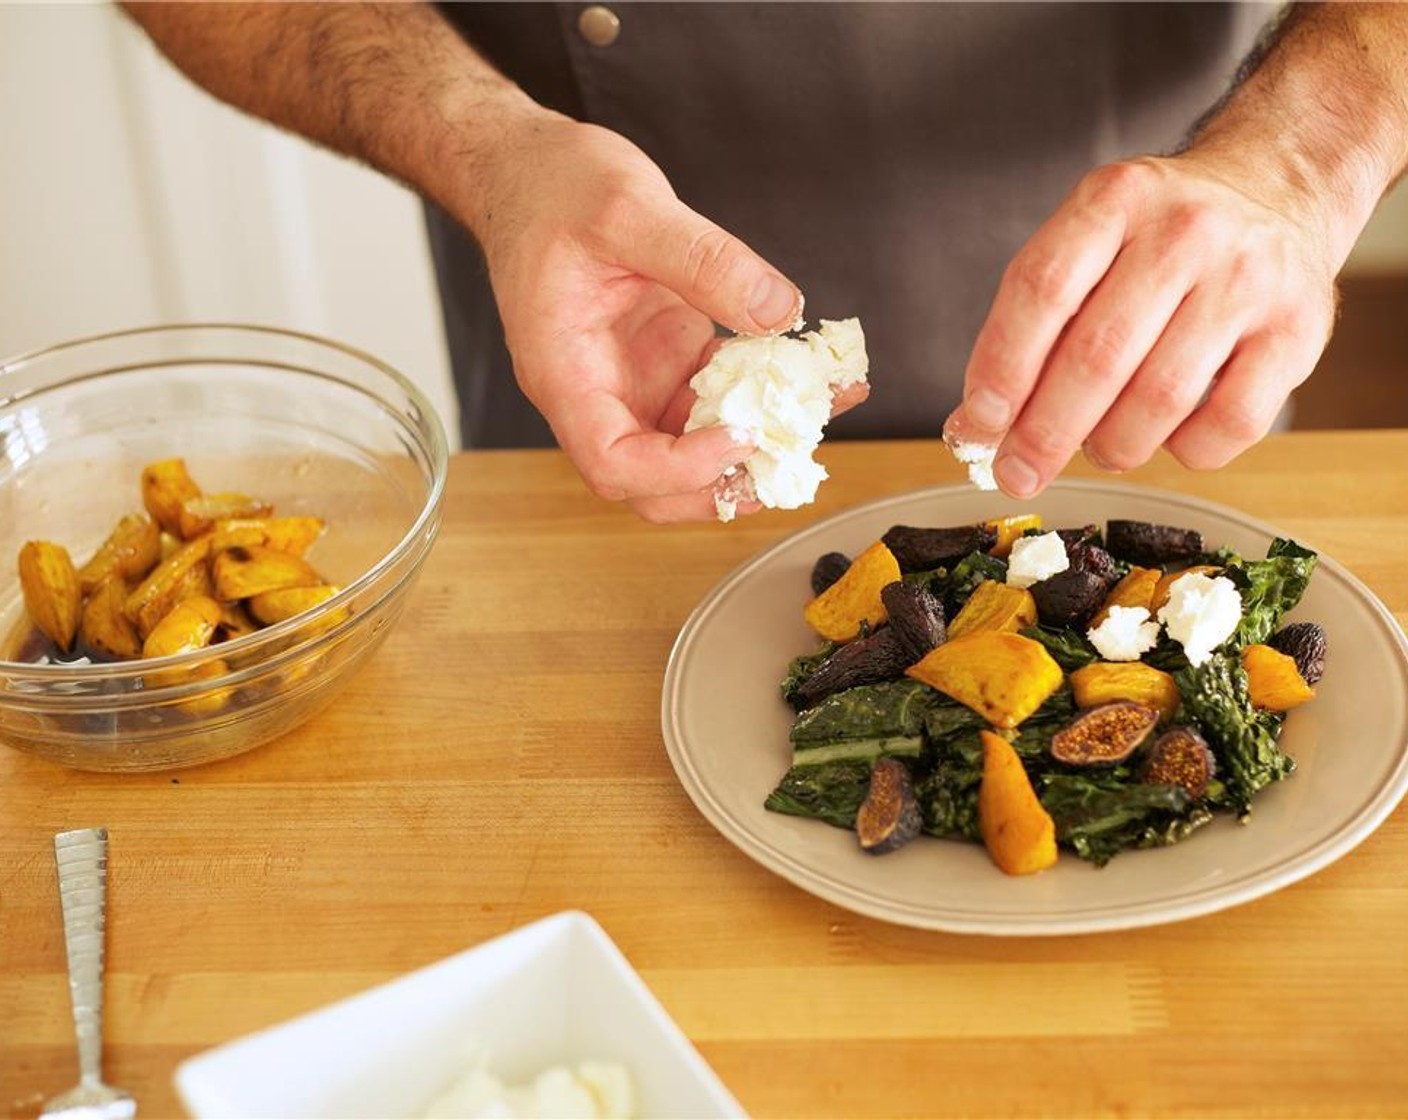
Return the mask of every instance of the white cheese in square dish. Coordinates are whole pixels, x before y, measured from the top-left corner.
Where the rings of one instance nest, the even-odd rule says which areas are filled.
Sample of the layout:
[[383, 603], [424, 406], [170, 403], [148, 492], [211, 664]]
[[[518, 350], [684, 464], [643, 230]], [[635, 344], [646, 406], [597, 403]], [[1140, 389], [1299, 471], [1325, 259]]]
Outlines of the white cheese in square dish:
[[737, 441], [751, 443], [756, 450], [741, 465], [742, 478], [734, 476], [715, 498], [720, 520], [732, 520], [738, 499], [754, 497], [765, 507], [793, 509], [813, 501], [819, 484], [828, 476], [824, 467], [811, 457], [821, 441], [836, 391], [867, 381], [868, 362], [863, 331], [857, 318], [836, 321], [821, 320], [819, 330], [796, 336], [735, 337], [726, 341], [689, 383], [698, 396], [684, 428], [685, 432], [723, 424]]

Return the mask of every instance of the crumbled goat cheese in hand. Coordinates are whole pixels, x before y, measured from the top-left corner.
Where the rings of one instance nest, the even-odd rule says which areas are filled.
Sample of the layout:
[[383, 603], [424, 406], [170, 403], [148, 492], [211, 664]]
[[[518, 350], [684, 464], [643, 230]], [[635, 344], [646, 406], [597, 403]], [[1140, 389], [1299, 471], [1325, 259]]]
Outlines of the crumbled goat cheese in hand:
[[765, 507], [792, 509], [811, 502], [828, 472], [812, 458], [829, 418], [835, 391], [866, 381], [868, 365], [864, 336], [858, 318], [839, 321], [821, 320], [820, 329], [800, 336], [735, 337], [722, 344], [710, 362], [690, 380], [698, 398], [684, 427], [685, 432], [718, 425], [726, 426], [735, 440], [752, 444], [756, 450], [742, 462], [742, 478], [730, 477], [715, 502], [721, 520], [731, 520], [738, 500], [754, 496]]
[[997, 447], [958, 440], [946, 443], [956, 459], [967, 466], [970, 482], [980, 490], [993, 491], [998, 490], [993, 471], [993, 465]]
[[1152, 620], [1149, 611], [1144, 607], [1112, 606], [1102, 624], [1087, 631], [1087, 638], [1105, 661], [1138, 661], [1142, 654], [1156, 647], [1161, 627], [1158, 622]]
[[1008, 585], [1020, 588], [1028, 588], [1033, 584], [1067, 569], [1069, 562], [1064, 543], [1055, 531], [1028, 537], [1020, 537], [1014, 541], [1010, 552], [1006, 581]]
[[1197, 666], [1208, 660], [1212, 652], [1233, 634], [1242, 619], [1242, 601], [1235, 585], [1228, 578], [1221, 576], [1211, 578], [1201, 573], [1189, 573], [1172, 582], [1168, 602], [1158, 611], [1158, 618], [1165, 626], [1170, 636], [1181, 644], [1191, 665]]

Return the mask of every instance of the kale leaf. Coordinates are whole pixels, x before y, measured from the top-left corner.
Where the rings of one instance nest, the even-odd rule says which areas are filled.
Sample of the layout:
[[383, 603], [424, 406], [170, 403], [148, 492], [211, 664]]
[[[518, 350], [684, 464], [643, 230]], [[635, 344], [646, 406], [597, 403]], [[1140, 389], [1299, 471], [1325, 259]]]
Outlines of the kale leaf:
[[932, 768], [916, 782], [915, 793], [923, 819], [923, 832], [937, 837], [981, 841], [978, 817], [978, 791], [981, 780], [983, 754], [978, 729], [959, 730], [955, 724], [954, 731], [946, 738], [934, 742], [934, 759]]
[[826, 642], [816, 652], [795, 657], [789, 664], [785, 675], [779, 686], [783, 699], [791, 705], [801, 684], [839, 647], [839, 643]]
[[1233, 644], [1237, 650], [1249, 644], [1264, 642], [1276, 630], [1281, 618], [1299, 602], [1318, 562], [1318, 554], [1290, 540], [1277, 537], [1268, 550], [1267, 559], [1260, 561], [1246, 561], [1226, 567], [1226, 574], [1236, 585], [1243, 601], [1243, 617], [1233, 638]]
[[974, 551], [957, 563], [949, 573], [934, 580], [930, 585], [932, 591], [944, 600], [946, 618], [953, 619], [979, 584], [987, 580], [1005, 582], [1007, 573], [1007, 562], [982, 551]]
[[1023, 629], [1018, 633], [1043, 645], [1062, 670], [1068, 673], [1099, 660], [1099, 654], [1084, 636], [1072, 629], [1047, 627], [1038, 625]]
[[789, 737], [794, 748], [851, 740], [864, 740], [919, 736], [922, 732], [926, 714], [939, 695], [919, 681], [906, 679], [855, 687], [829, 696], [801, 714], [794, 723]]
[[1254, 795], [1268, 785], [1289, 775], [1294, 769], [1294, 760], [1280, 750], [1277, 743], [1282, 717], [1259, 711], [1250, 704], [1246, 675], [1237, 653], [1222, 651], [1214, 653], [1205, 663], [1173, 674], [1183, 699], [1179, 720], [1198, 724], [1216, 757], [1230, 806], [1245, 814]]
[[1125, 849], [1157, 846], [1177, 842], [1212, 817], [1202, 808], [1189, 814], [1189, 794], [1178, 786], [1129, 783], [1126, 777], [1109, 773], [1049, 773], [1041, 779], [1039, 797], [1055, 823], [1057, 842], [1099, 867]]
[[857, 813], [868, 792], [872, 763], [865, 760], [845, 760], [817, 766], [795, 766], [790, 769], [764, 803], [767, 809], [784, 814], [818, 819], [841, 828], [854, 828]]

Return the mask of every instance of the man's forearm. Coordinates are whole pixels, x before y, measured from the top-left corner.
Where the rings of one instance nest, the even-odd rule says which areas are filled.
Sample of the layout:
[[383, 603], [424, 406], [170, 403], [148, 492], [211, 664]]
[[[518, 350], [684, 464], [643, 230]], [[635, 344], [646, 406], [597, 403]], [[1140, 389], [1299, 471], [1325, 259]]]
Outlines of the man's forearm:
[[487, 169], [512, 124], [537, 109], [530, 100], [463, 41], [432, 6], [421, 4], [190, 4], [126, 3], [124, 9], [180, 69], [201, 86], [232, 105], [366, 163], [433, 196], [477, 231], [492, 205], [478, 171]]
[[1213, 156], [1222, 165], [1267, 182], [1286, 199], [1295, 200], [1320, 217], [1329, 252], [1341, 264], [1384, 192], [1408, 165], [1408, 4], [1304, 4], [1291, 9], [1263, 60], [1226, 101], [1197, 131], [1188, 150], [1194, 155]]

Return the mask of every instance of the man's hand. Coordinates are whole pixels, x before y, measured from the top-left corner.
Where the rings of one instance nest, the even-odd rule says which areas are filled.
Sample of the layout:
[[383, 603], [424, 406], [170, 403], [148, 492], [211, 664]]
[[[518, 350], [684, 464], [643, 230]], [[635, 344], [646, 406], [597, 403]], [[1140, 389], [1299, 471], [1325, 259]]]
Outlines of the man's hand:
[[1001, 445], [994, 469], [1004, 491], [1027, 498], [1045, 487], [1079, 449], [1105, 470], [1125, 470], [1141, 465], [1163, 444], [1188, 467], [1211, 470], [1226, 463], [1266, 434], [1292, 389], [1309, 375], [1329, 336], [1334, 316], [1336, 261], [1320, 226], [1293, 198], [1258, 197], [1232, 182], [1214, 163], [1191, 155], [1110, 165], [1091, 173], [1011, 261], [967, 368], [964, 405], [950, 422], [950, 432], [972, 442]]
[[1039, 492], [1081, 447], [1095, 465], [1116, 471], [1136, 467], [1164, 445], [1188, 467], [1211, 470], [1227, 462], [1265, 435], [1293, 388], [1310, 374], [1331, 333], [1335, 303], [1334, 278], [1382, 194], [1408, 163], [1408, 6], [1388, 4], [1297, 5], [1249, 61], [1244, 79], [1180, 155], [1114, 164], [1092, 172], [1012, 260], [968, 362], [963, 403], [947, 423], [950, 439], [999, 447], [995, 467], [998, 483], [1019, 499]]
[[[796, 288], [746, 246], [678, 201], [659, 169], [639, 149], [615, 133], [575, 122], [541, 108], [479, 56], [429, 4], [130, 4], [125, 8], [168, 56], [205, 89], [241, 108], [372, 164], [436, 200], [467, 226], [483, 246], [520, 384], [596, 494], [627, 501], [652, 521], [714, 517], [711, 485], [749, 451], [721, 429], [680, 434], [693, 400], [686, 382], [706, 361], [715, 323], [753, 335], [787, 329], [797, 319], [802, 300]], [[834, 403], [838, 412], [864, 398], [863, 387]]]
[[801, 296], [792, 284], [737, 239], [680, 203], [656, 165], [617, 133], [538, 110], [511, 133], [476, 194], [485, 201], [463, 214], [482, 242], [520, 386], [542, 414], [591, 489], [604, 498], [629, 501], [642, 516], [659, 521], [714, 517], [711, 489], [719, 476], [753, 450], [717, 428], [680, 435], [694, 398], [686, 382], [703, 365], [717, 322], [739, 333], [768, 333], [790, 328], [800, 312]]

